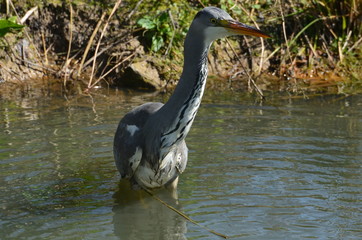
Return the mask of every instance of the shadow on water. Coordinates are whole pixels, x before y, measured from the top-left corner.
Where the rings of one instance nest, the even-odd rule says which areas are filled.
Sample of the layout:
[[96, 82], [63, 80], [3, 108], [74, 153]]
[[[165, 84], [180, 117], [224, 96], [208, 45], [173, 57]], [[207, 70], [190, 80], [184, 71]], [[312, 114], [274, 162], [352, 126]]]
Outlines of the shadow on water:
[[[126, 236], [128, 240], [149, 239], [163, 239], [167, 240], [180, 239], [187, 239], [185, 235], [187, 231], [186, 220], [160, 202], [149, 194], [143, 190], [135, 190], [131, 189], [128, 181], [120, 180], [118, 190], [113, 196], [115, 203], [115, 205], [112, 210], [114, 214], [113, 218], [114, 230], [115, 235], [122, 239]], [[157, 190], [157, 197], [178, 210], [182, 210], [176, 194], [168, 190]]]

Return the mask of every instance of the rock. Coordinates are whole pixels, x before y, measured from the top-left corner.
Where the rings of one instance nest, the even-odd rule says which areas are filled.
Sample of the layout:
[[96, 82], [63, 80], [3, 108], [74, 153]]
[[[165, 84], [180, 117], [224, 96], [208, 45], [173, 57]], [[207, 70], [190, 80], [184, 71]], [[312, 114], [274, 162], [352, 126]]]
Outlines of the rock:
[[122, 77], [121, 81], [121, 85], [126, 87], [135, 88], [161, 89], [162, 85], [163, 85], [158, 73], [158, 72], [151, 64], [146, 61], [139, 61], [141, 62], [136, 62], [131, 64], [125, 71]]

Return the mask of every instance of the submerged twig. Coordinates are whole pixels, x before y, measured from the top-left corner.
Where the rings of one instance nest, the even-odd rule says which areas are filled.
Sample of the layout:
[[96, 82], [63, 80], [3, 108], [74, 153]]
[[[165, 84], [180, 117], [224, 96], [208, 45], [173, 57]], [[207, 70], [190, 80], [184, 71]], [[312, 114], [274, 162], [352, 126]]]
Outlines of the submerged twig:
[[155, 199], [161, 203], [187, 220], [192, 223], [200, 227], [217, 236], [221, 237], [225, 239], [229, 238], [228, 236], [221, 233], [215, 231], [202, 225], [196, 221], [192, 219], [184, 213], [172, 206], [167, 203], [155, 195], [150, 191], [146, 189], [142, 189]]

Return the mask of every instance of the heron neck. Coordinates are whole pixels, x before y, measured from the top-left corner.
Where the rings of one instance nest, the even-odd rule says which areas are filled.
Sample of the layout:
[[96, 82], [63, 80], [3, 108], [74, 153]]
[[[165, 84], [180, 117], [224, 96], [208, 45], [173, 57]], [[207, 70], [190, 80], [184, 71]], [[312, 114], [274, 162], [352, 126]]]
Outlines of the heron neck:
[[190, 37], [190, 31], [187, 37], [186, 36], [184, 51], [184, 66], [182, 74], [178, 84], [174, 92], [168, 101], [163, 107], [160, 112], [164, 115], [165, 119], [164, 118], [166, 128], [161, 138], [161, 143], [163, 147], [169, 147], [184, 139], [188, 133], [200, 105], [204, 90], [208, 71], [207, 66], [207, 56], [210, 44], [208, 44], [202, 41], [203, 37], [198, 35]]
[[[209, 46], [205, 46], [201, 43], [192, 45], [188, 47], [185, 41], [184, 61], [184, 65], [182, 74], [174, 92], [170, 98], [166, 105], [170, 104], [171, 106], [175, 106], [176, 103], [180, 108], [180, 105], [184, 105], [185, 103], [195, 92], [203, 90], [206, 82], [207, 74], [208, 70], [207, 61], [207, 57]], [[202, 96], [202, 92], [198, 97], [201, 98]]]

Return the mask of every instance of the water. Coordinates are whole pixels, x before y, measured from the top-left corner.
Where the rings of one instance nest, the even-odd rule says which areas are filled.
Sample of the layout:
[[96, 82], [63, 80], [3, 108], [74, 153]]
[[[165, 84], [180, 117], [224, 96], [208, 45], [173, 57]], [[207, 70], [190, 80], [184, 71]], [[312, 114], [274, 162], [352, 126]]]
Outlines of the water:
[[[260, 103], [253, 97], [245, 97], [241, 94], [231, 94], [207, 93], [187, 140], [190, 149], [188, 167], [180, 179], [177, 196], [167, 191], [156, 191], [156, 196], [186, 214], [201, 225], [235, 239], [362, 239], [362, 96], [340, 97], [327, 96], [308, 99], [290, 99], [279, 96], [270, 96], [266, 102]], [[145, 192], [130, 190], [127, 182], [120, 181], [113, 161], [112, 150], [113, 135], [120, 118], [133, 107], [147, 101], [164, 101], [165, 97], [153, 94], [136, 94], [118, 91], [100, 91], [92, 97], [82, 96], [66, 99], [59, 97], [26, 98], [12, 101], [0, 100], [0, 239], [222, 239], [207, 230], [186, 220]]]

